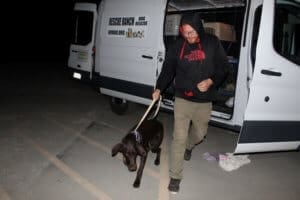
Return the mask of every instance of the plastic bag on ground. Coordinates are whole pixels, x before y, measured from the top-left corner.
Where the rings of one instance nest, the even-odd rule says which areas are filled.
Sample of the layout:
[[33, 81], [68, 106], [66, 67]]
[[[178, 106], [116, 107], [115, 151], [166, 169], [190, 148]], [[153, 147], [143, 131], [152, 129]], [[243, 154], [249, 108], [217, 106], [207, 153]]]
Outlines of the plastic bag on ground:
[[228, 171], [232, 171], [237, 169], [246, 164], [250, 163], [251, 161], [248, 157], [248, 155], [233, 155], [233, 153], [226, 153], [226, 155], [219, 155], [219, 165], [223, 170]]

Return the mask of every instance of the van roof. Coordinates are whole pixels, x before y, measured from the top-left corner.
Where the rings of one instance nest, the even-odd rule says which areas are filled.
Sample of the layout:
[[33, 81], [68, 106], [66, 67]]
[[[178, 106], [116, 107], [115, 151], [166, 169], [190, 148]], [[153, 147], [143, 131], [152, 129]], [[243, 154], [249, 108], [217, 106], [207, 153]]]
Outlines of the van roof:
[[184, 0], [170, 0], [169, 4], [168, 5], [168, 10], [171, 11], [183, 11], [188, 10], [207, 9], [225, 8], [234, 7], [240, 7], [245, 5], [245, 1], [247, 0]]

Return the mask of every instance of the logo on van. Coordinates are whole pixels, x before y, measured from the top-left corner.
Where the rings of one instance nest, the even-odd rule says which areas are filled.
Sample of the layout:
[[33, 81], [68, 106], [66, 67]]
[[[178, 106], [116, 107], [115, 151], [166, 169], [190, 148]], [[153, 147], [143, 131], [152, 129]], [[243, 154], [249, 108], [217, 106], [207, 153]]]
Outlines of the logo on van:
[[141, 30], [133, 31], [132, 28], [128, 28], [128, 31], [126, 33], [126, 37], [129, 38], [144, 38], [144, 30], [139, 31]]
[[146, 34], [146, 28], [148, 24], [148, 21], [146, 20], [146, 16], [131, 17], [133, 16], [128, 17], [122, 16], [124, 17], [119, 17], [113, 16], [115, 17], [110, 17], [108, 21], [108, 36], [114, 36], [130, 38], [145, 38]]

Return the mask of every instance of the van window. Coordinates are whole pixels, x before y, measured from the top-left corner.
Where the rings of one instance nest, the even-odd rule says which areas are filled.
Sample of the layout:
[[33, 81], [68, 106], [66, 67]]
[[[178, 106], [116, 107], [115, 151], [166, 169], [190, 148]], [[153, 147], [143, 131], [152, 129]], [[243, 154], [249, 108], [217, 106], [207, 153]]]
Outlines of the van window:
[[300, 65], [300, 5], [299, 1], [293, 0], [287, 0], [283, 1], [281, 0], [277, 0], [275, 7], [275, 20], [274, 31], [273, 42], [275, 50], [281, 55], [291, 61], [299, 65]]
[[70, 41], [74, 44], [82, 45], [86, 45], [91, 42], [92, 38], [93, 24], [93, 13], [88, 11], [74, 11], [73, 16], [72, 23], [73, 27], [72, 28], [72, 41]]

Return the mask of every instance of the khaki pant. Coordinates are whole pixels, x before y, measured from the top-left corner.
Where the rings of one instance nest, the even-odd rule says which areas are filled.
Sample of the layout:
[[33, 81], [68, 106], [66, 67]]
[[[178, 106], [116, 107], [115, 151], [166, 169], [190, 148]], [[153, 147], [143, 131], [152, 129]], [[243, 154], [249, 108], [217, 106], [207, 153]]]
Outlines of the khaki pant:
[[170, 177], [177, 179], [182, 179], [183, 161], [185, 149], [191, 150], [195, 145], [202, 141], [207, 132], [208, 124], [210, 118], [212, 107], [212, 103], [200, 103], [188, 101], [181, 98], [176, 98], [174, 108], [174, 127], [173, 138], [171, 146], [171, 154], [170, 173]]

